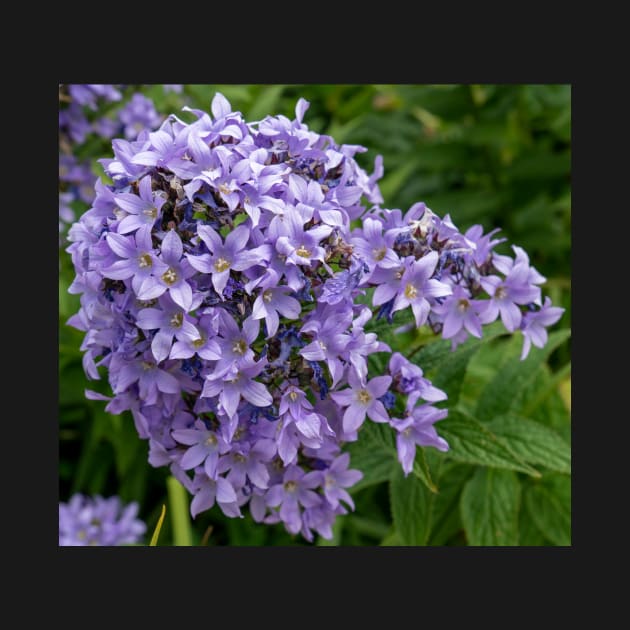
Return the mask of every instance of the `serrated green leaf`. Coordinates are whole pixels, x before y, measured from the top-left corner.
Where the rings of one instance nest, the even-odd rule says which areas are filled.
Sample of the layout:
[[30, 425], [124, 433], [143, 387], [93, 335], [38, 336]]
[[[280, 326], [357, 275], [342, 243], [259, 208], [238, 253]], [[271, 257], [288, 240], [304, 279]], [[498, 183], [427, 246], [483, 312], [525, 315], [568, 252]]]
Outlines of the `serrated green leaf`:
[[515, 414], [507, 414], [496, 418], [485, 426], [498, 436], [504, 439], [511, 449], [525, 461], [534, 465], [541, 465], [555, 471], [571, 474], [571, 450], [569, 444], [554, 431], [542, 424]]
[[450, 447], [448, 454], [454, 460], [467, 463], [523, 472], [535, 477], [540, 477], [540, 473], [528, 464], [516, 453], [509, 446], [504, 440], [500, 438], [470, 415], [457, 410], [452, 410], [447, 417], [439, 422], [438, 429], [439, 434], [446, 439]]
[[[521, 361], [519, 356], [512, 356], [501, 366], [496, 375], [484, 389], [481, 394], [476, 409], [475, 416], [483, 421], [488, 421], [517, 408], [524, 389], [535, 377], [539, 369], [553, 351], [570, 337], [570, 330], [561, 330], [551, 334], [545, 347], [541, 349], [532, 347], [528, 356], [525, 360]], [[515, 344], [519, 340], [515, 338]]]
[[393, 521], [400, 538], [401, 544], [408, 546], [426, 545], [431, 531], [431, 494], [419, 478], [412, 474], [405, 477], [401, 468], [393, 473], [389, 487], [391, 509]]
[[542, 534], [557, 546], [571, 546], [571, 478], [563, 475], [555, 474], [546, 476], [539, 482], [530, 484], [525, 490], [525, 504], [527, 511], [533, 522]]
[[518, 521], [520, 501], [520, 484], [516, 475], [510, 471], [501, 471], [488, 468], [482, 468], [477, 470], [472, 478], [466, 484], [463, 491], [460, 504], [462, 520], [469, 545], [476, 546], [503, 546], [518, 545]]

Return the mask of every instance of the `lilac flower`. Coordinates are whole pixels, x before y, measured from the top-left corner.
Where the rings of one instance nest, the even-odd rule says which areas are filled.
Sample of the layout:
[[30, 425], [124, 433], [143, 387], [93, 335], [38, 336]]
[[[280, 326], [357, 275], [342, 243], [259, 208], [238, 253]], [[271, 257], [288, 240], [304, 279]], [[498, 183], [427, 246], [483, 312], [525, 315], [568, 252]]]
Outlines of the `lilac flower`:
[[224, 243], [218, 233], [209, 226], [199, 225], [198, 234], [211, 253], [198, 256], [186, 255], [190, 263], [199, 272], [212, 274], [212, 282], [217, 294], [222, 295], [229, 277], [230, 270], [242, 271], [260, 263], [264, 260], [269, 260], [271, 253], [270, 247], [266, 244], [256, 248], [245, 250], [250, 234], [249, 229], [243, 224], [228, 234]]
[[152, 191], [151, 178], [148, 174], [140, 180], [138, 184], [139, 195], [128, 193], [122, 193], [116, 196], [116, 202], [119, 208], [127, 214], [127, 216], [123, 216], [118, 227], [118, 233], [122, 234], [126, 234], [135, 230], [145, 225], [153, 226], [158, 218], [165, 199]]
[[181, 429], [173, 431], [171, 435], [177, 442], [190, 446], [183, 455], [179, 463], [183, 470], [188, 470], [203, 464], [205, 472], [210, 479], [216, 479], [217, 467], [219, 456], [230, 450], [230, 445], [226, 443], [220, 435], [213, 431], [208, 430], [202, 421], [198, 420], [194, 424], [194, 428], [188, 429]]
[[372, 379], [363, 385], [353, 371], [349, 371], [348, 378], [349, 389], [343, 390], [330, 394], [334, 401], [343, 407], [347, 407], [343, 417], [343, 428], [345, 432], [350, 433], [356, 431], [364, 422], [366, 415], [375, 422], [384, 423], [389, 421], [388, 414], [379, 398], [384, 395], [390, 386], [392, 381], [391, 376], [380, 376]]
[[135, 93], [129, 102], [123, 108], [119, 113], [119, 119], [124, 125], [124, 129], [125, 137], [129, 140], [134, 140], [142, 130], [156, 128], [160, 123], [161, 119], [155, 108], [153, 102], [147, 97], [140, 93]]
[[154, 248], [152, 243], [150, 226], [144, 225], [136, 231], [135, 235], [128, 237], [112, 232], [108, 233], [106, 237], [107, 243], [112, 251], [121, 259], [102, 269], [102, 274], [107, 278], [118, 280], [123, 280], [131, 278], [132, 287], [135, 293], [139, 295], [143, 293], [143, 288], [148, 278], [155, 274], [159, 276], [167, 270], [168, 266], [157, 257], [158, 252]]
[[416, 393], [425, 400], [432, 402], [438, 402], [447, 398], [446, 393], [432, 385], [430, 381], [423, 376], [423, 371], [419, 366], [412, 363], [401, 354], [397, 352], [392, 354], [389, 363], [389, 371], [393, 378], [392, 389], [401, 393], [409, 395]]
[[301, 329], [301, 333], [312, 332], [315, 338], [312, 342], [300, 350], [300, 354], [309, 361], [317, 361], [326, 360], [335, 387], [343, 373], [343, 365], [339, 357], [351, 340], [350, 336], [344, 332], [352, 321], [352, 311], [346, 306], [340, 304], [317, 309], [312, 312], [312, 316]]
[[[398, 282], [389, 282], [378, 286], [374, 294], [373, 301], [374, 305], [380, 305], [395, 297], [392, 313], [411, 306], [415, 319], [417, 328], [426, 322], [431, 306], [426, 298], [434, 298], [443, 297], [452, 293], [451, 287], [442, 282], [430, 278], [438, 262], [438, 253], [433, 251], [416, 261], [406, 260], [404, 270]], [[373, 275], [372, 280], [376, 281]]]
[[368, 273], [369, 269], [362, 260], [353, 259], [350, 269], [339, 272], [325, 282], [323, 286], [319, 301], [330, 304], [336, 304], [346, 299], [352, 299], [353, 291], [358, 287], [361, 282], [363, 277]]
[[295, 299], [286, 295], [288, 287], [276, 287], [263, 289], [254, 302], [252, 316], [255, 320], [264, 318], [269, 336], [274, 336], [278, 330], [279, 320], [279, 314], [289, 319], [297, 319], [301, 311], [300, 303]]
[[237, 496], [232, 485], [224, 478], [219, 476], [215, 479], [212, 479], [205, 476], [198, 476], [194, 484], [193, 489], [194, 496], [191, 502], [190, 509], [192, 517], [196, 517], [199, 513], [212, 507], [216, 501], [220, 508], [226, 515], [231, 517], [240, 516], [240, 510], [237, 503]]
[[383, 224], [379, 221], [368, 217], [363, 221], [362, 236], [356, 236], [351, 239], [356, 254], [362, 258], [368, 266], [371, 272], [375, 267], [388, 268], [394, 268], [400, 266], [400, 260], [397, 254], [392, 250], [395, 240], [395, 234], [391, 233], [387, 233], [383, 237]]
[[325, 251], [319, 244], [321, 240], [329, 235], [331, 231], [331, 227], [327, 225], [320, 225], [304, 232], [303, 222], [304, 216], [297, 211], [288, 211], [283, 217], [283, 221], [278, 224], [279, 235], [276, 241], [276, 248], [278, 252], [286, 257], [287, 262], [296, 265], [311, 265], [313, 260], [325, 261]]
[[407, 476], [413, 468], [416, 450], [416, 445], [425, 446], [433, 446], [442, 452], [448, 450], [448, 444], [443, 438], [439, 437], [433, 425], [437, 421], [445, 418], [448, 412], [446, 409], [438, 409], [429, 404], [425, 404], [414, 408], [405, 419], [391, 418], [391, 425], [398, 431], [396, 440], [397, 446], [398, 458]]
[[191, 339], [185, 337], [175, 342], [172, 347], [169, 357], [171, 359], [188, 359], [192, 357], [196, 354], [203, 359], [210, 361], [221, 359], [221, 349], [215, 338], [216, 336], [215, 319], [209, 316], [202, 316], [196, 324], [197, 336]]
[[273, 400], [266, 387], [261, 383], [252, 379], [261, 373], [266, 362], [260, 361], [256, 363], [252, 361], [233, 368], [228, 371], [218, 375], [214, 374], [208, 376], [201, 393], [201, 397], [214, 396], [219, 396], [219, 400], [226, 414], [231, 417], [235, 415], [241, 397], [257, 407], [265, 407], [271, 405]]
[[243, 321], [242, 330], [228, 313], [222, 310], [219, 314], [219, 319], [221, 326], [221, 335], [217, 339], [221, 357], [215, 368], [215, 374], [220, 375], [232, 367], [249, 364], [254, 358], [254, 354], [250, 346], [258, 336], [260, 328], [259, 322], [252, 318], [248, 318]]
[[551, 326], [559, 320], [565, 309], [551, 306], [551, 301], [547, 296], [540, 310], [532, 312], [526, 312], [521, 322], [521, 328], [524, 340], [521, 356], [521, 360], [526, 358], [530, 350], [532, 344], [540, 349], [546, 344], [548, 337], [546, 327]]
[[152, 355], [147, 352], [139, 358], [122, 363], [117, 375], [114, 386], [114, 392], [119, 394], [128, 390], [132, 384], [138, 383], [139, 395], [146, 404], [153, 404], [157, 402], [159, 392], [170, 394], [178, 394], [181, 390], [179, 382], [172, 374], [158, 367]]
[[290, 533], [295, 534], [299, 532], [302, 526], [300, 511], [300, 506], [307, 507], [313, 507], [319, 504], [321, 499], [312, 489], [319, 485], [320, 474], [316, 470], [305, 474], [299, 466], [288, 466], [284, 474], [282, 483], [276, 484], [270, 487], [265, 497], [267, 505], [274, 508], [279, 507], [279, 516], [285, 524]]
[[326, 470], [322, 472], [323, 480], [322, 484], [325, 498], [333, 508], [336, 508], [341, 500], [345, 501], [354, 510], [354, 502], [348, 493], [344, 488], [349, 487], [357, 483], [363, 477], [363, 473], [357, 470], [348, 470], [350, 458], [349, 453], [345, 453], [335, 459]]
[[226, 479], [235, 487], [244, 487], [248, 480], [256, 487], [263, 490], [268, 488], [270, 476], [266, 465], [274, 457], [277, 448], [274, 440], [261, 438], [251, 445], [235, 447], [231, 453], [222, 458], [218, 468], [220, 474], [229, 470]]
[[142, 300], [150, 300], [160, 296], [167, 292], [176, 304], [186, 311], [193, 309], [193, 294], [192, 287], [187, 281], [195, 272], [186, 258], [182, 258], [183, 254], [183, 244], [179, 235], [173, 230], [168, 231], [161, 244], [161, 254], [160, 261], [166, 265], [165, 271], [157, 276], [150, 275], [143, 283], [138, 293], [138, 297]]
[[465, 328], [472, 335], [479, 338], [482, 338], [482, 327], [479, 314], [485, 307], [485, 303], [480, 300], [473, 300], [470, 295], [469, 291], [459, 285], [454, 287], [452, 295], [447, 297], [441, 305], [436, 306], [433, 310], [444, 317], [442, 335], [446, 339], [452, 338]]
[[146, 525], [136, 517], [139, 507], [136, 502], [123, 506], [119, 498], [115, 496], [105, 499], [99, 496], [90, 497], [75, 493], [67, 503], [59, 503], [59, 546], [116, 546], [138, 544], [146, 530]]
[[490, 300], [486, 302], [486, 306], [481, 316], [482, 323], [488, 323], [494, 321], [499, 314], [504, 325], [509, 332], [514, 332], [521, 324], [522, 314], [517, 305], [523, 305], [540, 300], [540, 289], [529, 282], [530, 270], [528, 265], [521, 263], [513, 266], [504, 280], [495, 275], [486, 276], [480, 280], [482, 286], [490, 296]]
[[172, 347], [174, 336], [180, 341], [195, 342], [198, 338], [198, 331], [183, 309], [164, 294], [159, 300], [160, 309], [150, 308], [143, 309], [138, 312], [136, 323], [138, 327], [144, 330], [157, 330], [151, 342], [151, 349], [156, 361], [160, 362], [168, 358]]

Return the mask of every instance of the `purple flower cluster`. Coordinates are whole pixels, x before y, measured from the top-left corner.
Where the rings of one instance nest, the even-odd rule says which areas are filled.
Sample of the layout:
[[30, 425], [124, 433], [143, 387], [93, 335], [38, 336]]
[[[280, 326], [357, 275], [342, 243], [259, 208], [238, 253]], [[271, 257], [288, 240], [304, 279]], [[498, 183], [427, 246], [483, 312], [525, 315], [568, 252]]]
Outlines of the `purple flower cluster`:
[[[539, 285], [543, 280], [518, 247], [515, 260], [492, 252], [499, 241], [476, 226], [462, 235], [447, 217], [442, 220], [421, 203], [406, 212], [384, 209], [376, 181], [383, 173], [380, 156], [370, 177], [353, 158], [363, 147], [336, 144], [331, 137], [314, 133], [301, 121], [309, 103], [300, 98], [294, 121], [280, 115], [249, 124], [217, 93], [209, 113], [183, 108], [197, 117], [189, 124], [172, 114], [157, 131], [141, 131], [135, 141], [113, 140], [114, 158], [100, 160], [114, 185], [97, 184], [94, 205], [71, 227], [69, 249], [77, 274], [70, 291], [81, 294], [81, 309], [68, 323], [85, 332], [83, 365], [89, 378], [99, 378], [99, 367], [106, 368], [114, 395], [106, 407], [112, 414], [131, 409], [139, 435], [149, 441], [149, 463], [167, 467], [193, 495], [191, 511], [194, 516], [217, 503], [226, 516], [238, 517], [246, 505], [256, 522], [283, 523], [287, 530], [313, 541], [314, 533], [330, 538], [334, 518], [355, 506], [347, 491], [363, 474], [350, 468], [343, 444], [356, 440], [365, 421], [387, 424], [396, 432], [399, 458], [406, 474], [411, 471], [417, 445], [449, 449], [434, 427], [448, 412], [433, 405], [447, 397], [424, 377], [422, 370], [397, 352], [391, 356], [386, 374], [368, 374], [368, 356], [392, 350], [369, 329], [375, 319], [404, 311], [416, 326], [427, 324], [455, 344], [482, 333], [480, 327], [500, 317], [510, 332], [520, 327], [532, 344], [544, 343], [544, 328], [560, 316], [547, 303], [541, 308]], [[356, 299], [367, 295], [372, 307]]]
[[137, 518], [138, 504], [134, 502], [123, 507], [119, 498], [115, 496], [105, 499], [99, 496], [89, 497], [79, 494], [74, 494], [68, 503], [59, 503], [59, 546], [115, 546], [139, 543], [146, 530], [146, 525]]

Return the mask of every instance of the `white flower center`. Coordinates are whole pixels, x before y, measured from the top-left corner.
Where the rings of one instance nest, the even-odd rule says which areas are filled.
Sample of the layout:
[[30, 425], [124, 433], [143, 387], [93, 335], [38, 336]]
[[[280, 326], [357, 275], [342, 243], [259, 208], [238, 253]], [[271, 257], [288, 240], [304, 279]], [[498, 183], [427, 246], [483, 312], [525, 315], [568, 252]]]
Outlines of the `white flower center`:
[[147, 268], [152, 266], [152, 259], [149, 253], [142, 253], [138, 258], [138, 264], [139, 268], [143, 268], [141, 269]]
[[214, 267], [217, 272], [222, 272], [226, 270], [230, 267], [231, 262], [222, 257], [220, 257], [214, 262]]
[[418, 290], [415, 286], [410, 283], [408, 283], [405, 288], [404, 294], [406, 298], [411, 299], [412, 299], [416, 298], [418, 294]]
[[161, 276], [163, 281], [168, 285], [173, 285], [177, 281], [178, 277], [177, 272], [173, 268], [169, 267]]

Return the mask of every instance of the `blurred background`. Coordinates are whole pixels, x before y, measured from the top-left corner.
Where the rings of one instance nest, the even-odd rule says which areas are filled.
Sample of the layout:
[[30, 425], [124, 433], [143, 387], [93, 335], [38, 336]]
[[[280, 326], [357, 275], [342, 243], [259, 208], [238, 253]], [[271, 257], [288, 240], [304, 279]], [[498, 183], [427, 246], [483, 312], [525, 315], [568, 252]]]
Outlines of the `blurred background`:
[[[380, 182], [385, 207], [405, 209], [420, 200], [441, 216], [448, 213], [462, 231], [478, 222], [486, 231], [498, 227], [507, 241], [497, 249], [508, 254], [513, 243], [527, 250], [531, 262], [548, 280], [542, 291], [566, 310], [561, 323], [565, 329], [571, 326], [571, 90], [569, 85], [509, 85], [134, 85], [116, 86], [120, 98], [82, 107], [82, 132], [68, 134], [68, 106], [60, 90], [59, 404], [59, 499], [64, 502], [74, 493], [118, 495], [125, 501], [136, 501], [151, 533], [164, 503], [168, 513], [160, 535], [160, 544], [269, 545], [309, 544], [289, 534], [280, 526], [256, 525], [248, 515], [243, 519], [228, 519], [215, 507], [190, 523], [178, 505], [189, 498], [167, 482], [168, 470], [151, 468], [147, 461], [147, 443], [138, 438], [130, 415], [112, 416], [103, 410], [104, 403], [85, 399], [86, 387], [109, 395], [107, 382], [88, 382], [81, 366], [82, 333], [64, 324], [78, 309], [79, 299], [66, 291], [74, 276], [65, 238], [68, 224], [89, 207], [91, 182], [102, 172], [95, 159], [111, 156], [111, 137], [130, 137], [146, 124], [156, 125], [170, 113], [180, 113], [182, 105], [208, 110], [216, 90], [222, 92], [247, 121], [256, 121], [268, 114], [283, 114], [293, 119], [296, 102], [301, 96], [312, 103], [303, 120], [313, 130], [331, 135], [337, 142], [367, 146], [368, 151], [355, 157], [370, 174], [377, 154], [383, 155], [385, 175]], [[380, 482], [353, 492], [357, 511], [343, 518], [343, 527], [336, 530], [334, 544], [355, 545], [387, 544], [393, 532], [387, 484]], [[566, 440], [570, 440], [570, 343], [562, 344], [549, 358], [548, 374], [563, 374], [554, 386], [549, 422]], [[467, 544], [466, 534], [455, 520], [447, 537], [432, 544]], [[480, 363], [464, 391], [474, 398], [478, 380], [492, 368]], [[540, 531], [522, 537], [521, 544], [552, 544]]]

